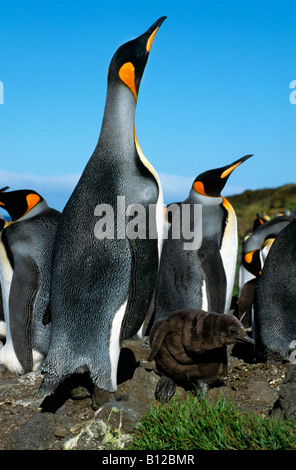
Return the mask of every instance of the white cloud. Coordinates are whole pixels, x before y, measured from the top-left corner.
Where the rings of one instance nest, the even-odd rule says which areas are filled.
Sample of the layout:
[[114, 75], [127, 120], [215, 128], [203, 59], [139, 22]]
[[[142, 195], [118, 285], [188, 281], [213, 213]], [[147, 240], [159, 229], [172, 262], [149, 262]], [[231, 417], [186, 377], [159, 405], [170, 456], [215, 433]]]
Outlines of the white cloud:
[[195, 178], [193, 177], [187, 177], [165, 173], [159, 173], [159, 177], [162, 185], [164, 196], [165, 203], [179, 202], [185, 199], [188, 195], [191, 188], [193, 182]]

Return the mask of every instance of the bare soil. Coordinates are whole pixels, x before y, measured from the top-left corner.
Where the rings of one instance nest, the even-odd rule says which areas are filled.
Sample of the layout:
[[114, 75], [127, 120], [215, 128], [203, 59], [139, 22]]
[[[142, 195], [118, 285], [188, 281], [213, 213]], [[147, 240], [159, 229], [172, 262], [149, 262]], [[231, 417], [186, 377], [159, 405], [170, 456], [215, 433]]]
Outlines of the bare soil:
[[[0, 427], [1, 431], [0, 450], [5, 450], [18, 448], [23, 449], [61, 450], [65, 437], [76, 435], [80, 428], [92, 419], [95, 413], [92, 407], [91, 394], [84, 385], [73, 386], [70, 395], [62, 394], [57, 398], [46, 403], [36, 397], [36, 393], [41, 383], [41, 374], [37, 372], [18, 376], [6, 370], [1, 370], [0, 375]], [[234, 402], [240, 410], [245, 411], [250, 410], [263, 416], [267, 416], [272, 409], [278, 397], [278, 392], [290, 363], [265, 364], [252, 362], [252, 352], [247, 344], [239, 348], [235, 346], [229, 351], [229, 364], [227, 376], [221, 376], [218, 382], [210, 389], [209, 399], [217, 400], [221, 396]], [[143, 404], [143, 412], [148, 411], [150, 404], [154, 399], [155, 386], [159, 378], [155, 370], [154, 363], [147, 363], [149, 349], [145, 340], [138, 341], [125, 341], [123, 351], [124, 357], [120, 364], [121, 376], [115, 400], [126, 401], [136, 405]], [[42, 431], [40, 427], [39, 418], [43, 418]], [[177, 393], [185, 393], [183, 389], [178, 388]], [[45, 416], [47, 420], [45, 427], [44, 422]], [[42, 435], [39, 439], [38, 433]], [[28, 423], [32, 424], [31, 428]]]

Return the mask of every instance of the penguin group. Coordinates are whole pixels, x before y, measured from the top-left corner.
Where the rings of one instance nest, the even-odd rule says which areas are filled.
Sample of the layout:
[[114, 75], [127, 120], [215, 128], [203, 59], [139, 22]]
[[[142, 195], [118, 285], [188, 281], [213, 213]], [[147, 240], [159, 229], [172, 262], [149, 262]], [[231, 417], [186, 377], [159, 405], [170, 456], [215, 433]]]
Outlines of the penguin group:
[[238, 286], [239, 290], [238, 299], [238, 318], [242, 321], [245, 326], [250, 327], [252, 323], [252, 313], [253, 303], [256, 285], [263, 268], [267, 256], [271, 247], [280, 231], [294, 219], [294, 215], [288, 214], [278, 215], [272, 218], [261, 216], [258, 213], [253, 224], [253, 230], [244, 237], [241, 249], [241, 258], [239, 267]]
[[[114, 54], [109, 65], [106, 101], [98, 142], [74, 190], [62, 212], [49, 207], [44, 198], [34, 190], [7, 191], [7, 186], [0, 191], [0, 207], [9, 213], [10, 221], [0, 217], [0, 260], [1, 284], [0, 333], [1, 337], [0, 362], [12, 371], [20, 374], [39, 369], [43, 377], [38, 396], [45, 397], [54, 393], [73, 374], [87, 373], [93, 383], [96, 408], [112, 399], [116, 390], [119, 358], [123, 340], [134, 338], [141, 331], [150, 338], [150, 359], [154, 360], [161, 376], [156, 394], [163, 402], [173, 395], [177, 384], [186, 383], [205, 391], [216, 380], [221, 365], [227, 366], [227, 345], [237, 342], [253, 343], [240, 319], [230, 314], [236, 273], [238, 246], [237, 220], [234, 208], [221, 193], [233, 171], [253, 155], [248, 154], [220, 167], [202, 172], [194, 179], [186, 200], [164, 206], [162, 189], [158, 174], [141, 150], [135, 131], [135, 115], [141, 81], [155, 36], [166, 17], [161, 17], [144, 33], [120, 46]], [[279, 255], [275, 245], [291, 243], [296, 226], [288, 217], [268, 222], [260, 219], [255, 231], [245, 239], [240, 270], [240, 293], [252, 279], [259, 281], [257, 296], [251, 297], [257, 317], [257, 329], [263, 333], [257, 341], [271, 351], [272, 345], [266, 343], [269, 304], [266, 300], [266, 285], [272, 283], [270, 276]], [[113, 218], [106, 217], [109, 207]]]
[[265, 362], [269, 360], [287, 361], [296, 337], [296, 324], [294, 320], [293, 310], [296, 303], [295, 292], [295, 263], [294, 256], [295, 242], [293, 236], [293, 228], [295, 224], [296, 215], [295, 211], [286, 211], [271, 218], [257, 214], [252, 232], [247, 234], [242, 244], [238, 285], [239, 289], [238, 300], [238, 317], [246, 328], [250, 328], [255, 341], [254, 360]]

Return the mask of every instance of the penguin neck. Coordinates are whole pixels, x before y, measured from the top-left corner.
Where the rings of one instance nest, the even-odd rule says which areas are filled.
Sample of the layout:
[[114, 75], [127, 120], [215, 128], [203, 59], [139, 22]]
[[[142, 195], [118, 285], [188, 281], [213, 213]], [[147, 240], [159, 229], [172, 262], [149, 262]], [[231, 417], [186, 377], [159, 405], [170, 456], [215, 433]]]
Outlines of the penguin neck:
[[[109, 152], [114, 153], [120, 149], [122, 159], [125, 155], [125, 151], [135, 147], [134, 134], [136, 101], [131, 91], [123, 84], [109, 84], [108, 88], [104, 113], [101, 131], [98, 143], [99, 147], [103, 142], [104, 148], [108, 148]], [[128, 156], [128, 151], [126, 155]]]
[[201, 204], [207, 206], [216, 206], [222, 204], [223, 200], [222, 196], [215, 197], [202, 195], [203, 194], [198, 193], [192, 188], [190, 192], [189, 197], [193, 202], [197, 204]]
[[210, 344], [212, 349], [213, 347], [217, 348], [224, 346], [221, 340], [221, 337], [219, 325], [220, 314], [214, 313], [208, 313], [208, 314], [204, 322], [203, 330], [203, 334], [206, 340], [205, 342], [207, 346], [205, 349], [207, 349]]
[[14, 220], [12, 220], [12, 223], [18, 223], [16, 222], [27, 220], [35, 216], [41, 214], [39, 213], [43, 212], [49, 207], [46, 201], [44, 200], [43, 200], [40, 202], [35, 206], [28, 212], [22, 217], [18, 219]]

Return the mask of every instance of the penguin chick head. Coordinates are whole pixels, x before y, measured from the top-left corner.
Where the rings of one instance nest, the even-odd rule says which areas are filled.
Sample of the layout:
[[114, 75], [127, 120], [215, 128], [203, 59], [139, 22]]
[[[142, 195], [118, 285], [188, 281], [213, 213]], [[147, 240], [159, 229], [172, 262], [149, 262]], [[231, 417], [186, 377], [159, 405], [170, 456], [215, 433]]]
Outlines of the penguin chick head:
[[254, 344], [254, 340], [248, 336], [246, 331], [241, 323], [237, 318], [230, 314], [219, 314], [218, 321], [218, 329], [221, 343], [224, 345], [229, 345], [237, 343], [249, 343]]
[[0, 207], [4, 208], [8, 212], [11, 217], [12, 221], [18, 220], [25, 216], [31, 209], [44, 200], [41, 195], [36, 192], [32, 190], [15, 190], [17, 191], [4, 192], [0, 190]]
[[217, 169], [209, 170], [201, 174], [194, 180], [192, 188], [197, 193], [206, 196], [215, 197], [219, 197], [229, 177], [233, 170], [246, 160], [253, 155], [247, 155], [239, 159], [228, 165]]
[[135, 39], [128, 42], [120, 46], [115, 53], [110, 64], [108, 74], [108, 83], [124, 83], [132, 92], [136, 100], [137, 100], [138, 93], [142, 76], [146, 65], [153, 40], [158, 29], [166, 18], [165, 16], [158, 19], [146, 32]]

